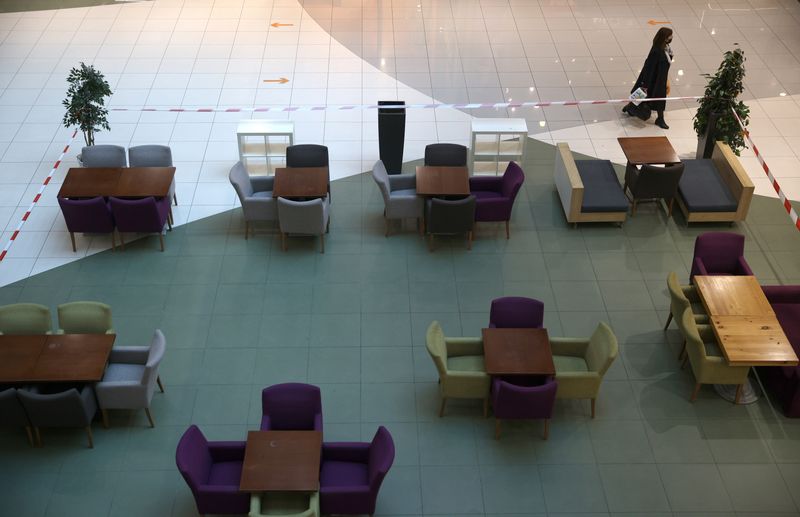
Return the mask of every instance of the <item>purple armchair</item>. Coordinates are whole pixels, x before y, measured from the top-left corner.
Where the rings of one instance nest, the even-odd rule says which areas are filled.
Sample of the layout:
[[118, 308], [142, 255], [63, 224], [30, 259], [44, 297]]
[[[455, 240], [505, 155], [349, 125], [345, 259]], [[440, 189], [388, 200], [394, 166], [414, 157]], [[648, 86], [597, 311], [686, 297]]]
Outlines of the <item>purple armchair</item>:
[[320, 479], [320, 510], [322, 514], [342, 514], [346, 515], [361, 514], [374, 515], [379, 490], [383, 480], [392, 465], [395, 454], [394, 442], [388, 430], [380, 425], [371, 443], [323, 443]]
[[736, 275], [745, 276], [754, 274], [743, 257], [744, 245], [744, 236], [739, 234], [720, 232], [708, 232], [698, 236], [695, 241], [694, 254], [690, 278], [692, 282], [695, 275]]
[[285, 383], [271, 386], [262, 390], [262, 409], [263, 413], [260, 430], [309, 430], [322, 431], [323, 426], [322, 417], [321, 395], [319, 387], [301, 383]]
[[475, 220], [479, 222], [505, 222], [506, 230], [506, 237], [509, 238], [509, 223], [514, 202], [517, 195], [524, 181], [524, 173], [521, 167], [514, 162], [509, 162], [503, 177], [470, 177], [470, 192], [477, 198]]
[[[800, 285], [774, 285], [761, 287], [773, 310], [789, 342], [799, 357], [800, 355]], [[759, 374], [765, 385], [782, 408], [785, 415], [791, 418], [800, 418], [800, 366], [766, 366], [758, 368]]]
[[503, 297], [495, 299], [491, 302], [489, 328], [542, 328], [543, 324], [543, 318], [544, 306], [543, 302], [535, 299], [524, 297]]
[[73, 251], [76, 251], [74, 232], [99, 233], [111, 233], [112, 239], [112, 250], [115, 249], [114, 221], [111, 211], [102, 197], [97, 197], [86, 199], [68, 199], [59, 197], [58, 200], [71, 240]]
[[543, 438], [547, 440], [549, 433], [549, 420], [552, 414], [557, 390], [557, 381], [553, 378], [546, 378], [542, 384], [537, 377], [513, 379], [513, 384], [508, 379], [494, 378], [492, 382], [492, 403], [496, 421], [495, 430], [495, 438], [500, 439], [501, 420], [516, 419], [544, 419], [544, 431]]
[[122, 245], [124, 248], [124, 241], [123, 232], [141, 232], [158, 233], [162, 252], [164, 251], [164, 245], [163, 230], [166, 223], [171, 231], [172, 227], [168, 220], [171, 200], [169, 197], [159, 198], [149, 197], [138, 199], [125, 199], [110, 197], [110, 203], [111, 209], [119, 232]]
[[191, 490], [200, 514], [246, 514], [250, 507], [250, 494], [239, 491], [239, 487], [245, 450], [245, 442], [208, 442], [197, 426], [192, 425], [184, 433], [178, 444], [176, 452], [176, 462], [178, 469]]

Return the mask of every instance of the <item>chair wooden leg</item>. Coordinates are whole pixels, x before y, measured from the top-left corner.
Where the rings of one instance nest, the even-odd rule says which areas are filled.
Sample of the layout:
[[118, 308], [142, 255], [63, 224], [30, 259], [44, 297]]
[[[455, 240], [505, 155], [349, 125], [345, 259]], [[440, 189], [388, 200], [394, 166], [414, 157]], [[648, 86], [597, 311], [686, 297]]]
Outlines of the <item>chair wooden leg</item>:
[[544, 419], [544, 429], [543, 438], [544, 440], [548, 440], [549, 436], [549, 419]]
[[167, 219], [169, 223], [174, 223], [174, 218], [171, 207], [168, 213], [168, 217]]
[[593, 419], [595, 418], [596, 410], [596, 398], [592, 398], [591, 401], [591, 418]]
[[159, 233], [160, 245], [160, 251], [163, 252], [164, 250], [164, 238], [163, 233]]
[[149, 422], [151, 428], [154, 428], [154, 422], [149, 408], [146, 408], [144, 409]]
[[389, 235], [390, 228], [389, 227], [389, 220], [385, 217], [384, 216], [385, 228], [385, 237], [388, 237]]
[[672, 320], [673, 316], [672, 312], [670, 311], [665, 325], [663, 330], [666, 331], [670, 324]]
[[320, 235], [321, 254], [324, 254], [325, 250], [325, 235], [324, 233]]
[[509, 239], [510, 237], [510, 223], [507, 219], [505, 222], [506, 238]]
[[744, 384], [741, 384], [737, 386], [736, 390], [734, 403], [738, 405], [739, 404], [740, 404], [741, 397], [743, 392]]
[[500, 438], [501, 432], [501, 420], [496, 418], [495, 423], [495, 438], [496, 440]]
[[36, 447], [42, 447], [42, 442], [40, 430], [38, 427], [34, 427], [34, 431]]
[[673, 208], [674, 200], [674, 198], [671, 198], [668, 204], [668, 216], [671, 216]]
[[74, 234], [74, 232], [70, 232], [70, 236], [72, 245], [73, 252], [76, 252], [76, 244]]
[[90, 425], [85, 428], [87, 434], [88, 444], [88, 448], [93, 449], [94, 445], [93, 444], [93, 437]]
[[637, 204], [637, 200], [634, 199], [632, 202], [632, 208], [631, 217], [635, 216]]
[[327, 222], [326, 223], [326, 228], [325, 233], [329, 233], [330, 225], [330, 221], [331, 219], [329, 215]]
[[161, 393], [164, 393], [165, 391], [161, 380], [159, 375], [157, 378], [157, 383]]
[[176, 206], [178, 205], [177, 196], [176, 194], [173, 194], [173, 199], [175, 207]]
[[245, 221], [245, 239], [247, 240], [249, 237], [250, 225], [249, 221]]
[[693, 402], [696, 400], [698, 394], [701, 387], [701, 383], [696, 383], [696, 384], [690, 398], [690, 401]]
[[446, 403], [446, 398], [444, 397], [442, 397], [441, 404], [440, 403], [439, 417], [442, 417], [444, 414]]
[[35, 444], [33, 438], [32, 431], [30, 426], [25, 426], [26, 433], [29, 444], [31, 447], [35, 447]]
[[102, 409], [101, 412], [103, 427], [107, 429], [109, 427], [108, 414], [108, 410], [106, 409]]
[[286, 234], [283, 232], [281, 232], [281, 243], [282, 249], [284, 252], [287, 251]]
[[113, 228], [111, 232], [112, 246], [112, 252], [115, 251], [116, 245], [116, 238], [115, 231]]
[[167, 225], [168, 231], [172, 231], [172, 222], [170, 218], [168, 218], [167, 221]]
[[117, 233], [119, 233], [121, 249], [124, 251], [125, 247], [124, 249], [125, 244], [123, 231], [122, 233], [121, 231]]

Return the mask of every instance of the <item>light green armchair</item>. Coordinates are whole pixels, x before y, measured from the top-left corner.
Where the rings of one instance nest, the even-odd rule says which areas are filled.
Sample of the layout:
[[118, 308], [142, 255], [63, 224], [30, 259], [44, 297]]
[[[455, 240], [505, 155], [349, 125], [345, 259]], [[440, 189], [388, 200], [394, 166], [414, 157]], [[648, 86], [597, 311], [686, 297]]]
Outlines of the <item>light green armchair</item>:
[[263, 517], [267, 516], [278, 517], [320, 517], [319, 500], [319, 492], [308, 493], [300, 492], [267, 492], [265, 493], [253, 494], [251, 497], [249, 517]]
[[446, 338], [438, 321], [434, 321], [429, 326], [426, 336], [426, 343], [427, 349], [434, 362], [439, 374], [441, 401], [439, 416], [443, 416], [447, 399], [451, 398], [466, 399], [483, 399], [483, 409], [484, 417], [488, 416], [488, 406], [490, 394], [490, 378], [485, 371], [483, 343], [481, 338]]
[[85, 301], [80, 301], [62, 304], [57, 307], [59, 326], [59, 334], [78, 334], [116, 334], [113, 328], [111, 307], [105, 304], [99, 302]]
[[42, 305], [31, 303], [18, 303], [2, 306], [0, 306], [0, 334], [21, 335], [28, 334], [32, 335], [39, 334], [52, 334], [52, 322], [50, 309]]
[[604, 376], [618, 354], [618, 345], [616, 337], [610, 327], [601, 321], [590, 338], [550, 338], [550, 342], [556, 371], [556, 379], [558, 383], [557, 398], [564, 399], [591, 399], [591, 417], [595, 418], [595, 403]]
[[[699, 324], [704, 324], [709, 321], [708, 316], [702, 303], [697, 288], [693, 285], [680, 285], [676, 272], [669, 272], [667, 279], [667, 284], [670, 296], [670, 312], [664, 330], [666, 330], [674, 317], [682, 314], [684, 308], [689, 307], [693, 314], [695, 321]], [[676, 318], [676, 324], [680, 324]]]
[[685, 309], [682, 315], [681, 325], [686, 342], [686, 356], [691, 366], [696, 382], [690, 400], [695, 401], [702, 384], [726, 384], [737, 385], [735, 404], [739, 403], [743, 387], [747, 380], [750, 367], [744, 366], [732, 366], [728, 365], [717, 345], [716, 337], [710, 325], [696, 325], [691, 310]]

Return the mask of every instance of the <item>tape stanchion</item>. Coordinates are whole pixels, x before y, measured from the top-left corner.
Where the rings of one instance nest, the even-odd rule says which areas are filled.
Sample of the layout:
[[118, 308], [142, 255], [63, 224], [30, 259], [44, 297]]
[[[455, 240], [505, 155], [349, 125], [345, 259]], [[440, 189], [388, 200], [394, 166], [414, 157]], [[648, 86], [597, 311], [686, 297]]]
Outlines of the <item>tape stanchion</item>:
[[748, 143], [762, 167], [768, 178], [773, 188], [776, 192], [790, 218], [797, 229], [800, 230], [800, 217], [783, 191], [780, 185], [773, 175], [769, 167], [764, 159], [755, 143], [752, 139], [749, 132], [736, 112], [732, 107], [731, 110], [745, 137]]
[[10, 248], [19, 235], [21, 229], [30, 216], [34, 208], [40, 199], [46, 187], [50, 182], [53, 176], [59, 167], [64, 157], [78, 134], [78, 130], [76, 128], [52, 168], [50, 172], [43, 182], [33, 200], [17, 225], [10, 238], [0, 253], [0, 263], [5, 258]]

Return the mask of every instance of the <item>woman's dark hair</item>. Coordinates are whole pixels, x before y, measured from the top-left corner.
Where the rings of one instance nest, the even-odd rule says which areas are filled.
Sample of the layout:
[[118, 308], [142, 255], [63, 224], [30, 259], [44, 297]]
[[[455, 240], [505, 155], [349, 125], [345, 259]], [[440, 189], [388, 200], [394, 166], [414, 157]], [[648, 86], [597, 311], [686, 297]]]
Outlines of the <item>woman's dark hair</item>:
[[673, 35], [673, 30], [666, 27], [661, 27], [657, 32], [653, 40], [653, 46], [663, 50], [665, 49], [667, 44], [666, 42], [669, 36]]

